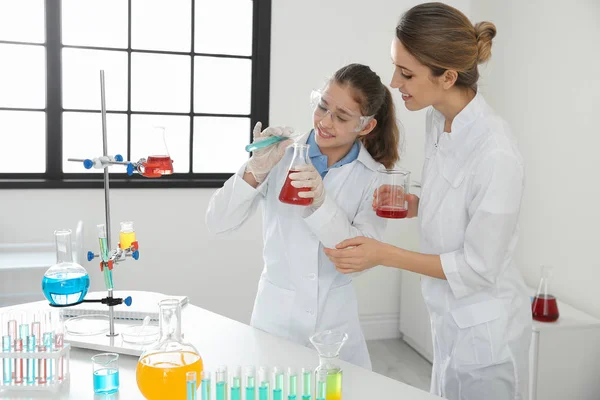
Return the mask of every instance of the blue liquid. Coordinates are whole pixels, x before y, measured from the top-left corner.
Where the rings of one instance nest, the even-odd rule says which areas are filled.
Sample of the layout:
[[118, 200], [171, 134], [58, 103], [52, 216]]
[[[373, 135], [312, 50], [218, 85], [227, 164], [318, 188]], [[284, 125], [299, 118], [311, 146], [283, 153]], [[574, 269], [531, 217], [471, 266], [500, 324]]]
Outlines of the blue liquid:
[[197, 400], [197, 394], [196, 381], [188, 381], [187, 384], [187, 400]]
[[94, 392], [97, 394], [109, 394], [117, 392], [119, 388], [119, 373], [117, 369], [111, 368], [103, 368], [105, 369], [100, 369], [94, 372], [93, 380], [94, 388]]
[[[3, 361], [3, 384], [10, 384], [12, 381], [12, 369], [13, 359], [4, 358]], [[11, 337], [8, 335], [2, 337], [2, 348], [3, 352], [11, 352]]]
[[246, 387], [246, 400], [255, 400], [255, 393], [256, 395], [255, 387]]
[[217, 382], [216, 385], [216, 399], [219, 400], [226, 400], [226, 383], [224, 382]]
[[45, 275], [42, 281], [42, 289], [46, 298], [51, 304], [58, 305], [64, 305], [73, 304], [82, 301], [87, 293], [90, 284], [90, 280], [87, 273], [77, 272], [70, 273], [56, 272], [49, 275]]
[[232, 387], [231, 390], [231, 400], [241, 400], [241, 391], [240, 387]]
[[302, 398], [304, 400], [311, 400], [311, 396], [309, 395], [303, 395]]
[[297, 396], [295, 395], [288, 395], [288, 400], [296, 400]]
[[259, 387], [259, 400], [269, 400], [269, 390], [268, 386], [263, 386]]
[[212, 400], [211, 393], [211, 380], [209, 379], [203, 379], [201, 382], [201, 392], [202, 396], [201, 399], [204, 400]]
[[282, 396], [283, 394], [282, 389], [274, 389], [273, 392], [273, 400], [282, 400]]

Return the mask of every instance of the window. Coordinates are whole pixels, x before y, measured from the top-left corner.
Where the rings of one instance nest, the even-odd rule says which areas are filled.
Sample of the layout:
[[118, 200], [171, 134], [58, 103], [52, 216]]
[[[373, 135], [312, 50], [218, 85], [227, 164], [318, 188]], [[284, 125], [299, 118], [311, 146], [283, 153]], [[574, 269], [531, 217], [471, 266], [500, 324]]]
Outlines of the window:
[[244, 148], [251, 139], [251, 129], [258, 120], [268, 125], [270, 28], [271, 1], [266, 0], [4, 0], [0, 2], [0, 158], [0, 188], [78, 188], [102, 186], [102, 169], [85, 170], [81, 163], [69, 162], [69, 158], [94, 158], [102, 155], [102, 139], [100, 105], [100, 70], [104, 70], [106, 95], [108, 151], [109, 155], [122, 154], [126, 160], [136, 161], [153, 154], [146, 136], [156, 126], [165, 127], [168, 150], [173, 161], [174, 175], [150, 180], [139, 176], [128, 177], [124, 167], [111, 167], [111, 187], [218, 187], [249, 157]]

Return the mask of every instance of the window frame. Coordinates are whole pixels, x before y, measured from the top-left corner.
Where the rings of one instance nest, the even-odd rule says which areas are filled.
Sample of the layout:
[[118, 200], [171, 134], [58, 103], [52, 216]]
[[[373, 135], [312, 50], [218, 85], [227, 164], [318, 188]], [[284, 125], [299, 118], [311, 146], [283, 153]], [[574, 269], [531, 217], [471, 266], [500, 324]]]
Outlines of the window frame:
[[[181, 115], [190, 117], [190, 169], [188, 173], [180, 173], [155, 179], [150, 179], [135, 175], [130, 177], [124, 172], [118, 171], [117, 167], [111, 167], [110, 188], [219, 188], [234, 173], [193, 173], [193, 131], [194, 117], [203, 116], [243, 116], [234, 114], [211, 114], [194, 112], [194, 57], [203, 56], [250, 59], [252, 63], [251, 76], [251, 106], [249, 115], [242, 115], [250, 118], [249, 140], [252, 140], [252, 127], [259, 121], [268, 127], [269, 109], [271, 19], [271, 0], [246, 0], [253, 2], [253, 12], [252, 31], [253, 39], [251, 56], [197, 53], [194, 48], [195, 24], [195, 0], [191, 0], [191, 52], [147, 50], [132, 49], [131, 44], [132, 0], [128, 0], [128, 45], [127, 50], [92, 46], [79, 46], [63, 45], [61, 33], [62, 0], [45, 0], [45, 29], [46, 39], [44, 43], [17, 42], [0, 40], [4, 44], [36, 45], [46, 47], [46, 109], [1, 107], [1, 111], [46, 111], [46, 173], [0, 173], [0, 189], [64, 189], [103, 188], [103, 174], [75, 173], [66, 173], [62, 171], [63, 157], [62, 140], [63, 112], [78, 111], [89, 113], [99, 113], [101, 111], [64, 109], [62, 103], [62, 48], [120, 51], [126, 51], [128, 59], [128, 111], [111, 111], [106, 114], [128, 114], [127, 154], [123, 154], [125, 159], [130, 159], [131, 145], [131, 115]], [[143, 53], [185, 55], [191, 56], [190, 113], [154, 112], [131, 111], [131, 54]], [[102, 149], [98, 149], [98, 156], [102, 155]]]

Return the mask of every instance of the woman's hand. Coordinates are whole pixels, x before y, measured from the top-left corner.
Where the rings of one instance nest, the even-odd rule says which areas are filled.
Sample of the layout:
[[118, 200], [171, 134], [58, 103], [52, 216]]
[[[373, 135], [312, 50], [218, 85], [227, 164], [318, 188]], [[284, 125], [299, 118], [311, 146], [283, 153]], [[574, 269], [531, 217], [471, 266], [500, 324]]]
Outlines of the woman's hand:
[[333, 263], [338, 271], [345, 274], [359, 272], [382, 264], [384, 251], [387, 245], [374, 239], [361, 236], [345, 240], [337, 245], [335, 249], [331, 249], [325, 248], [324, 251], [327, 256]]
[[[373, 196], [373, 200], [372, 207], [375, 212], [379, 204], [385, 205], [398, 206], [398, 199], [401, 199], [404, 194], [403, 188], [401, 186], [383, 185], [374, 191]], [[407, 194], [404, 198], [408, 205], [408, 213], [407, 218], [412, 218], [418, 216], [419, 197], [413, 194]]]

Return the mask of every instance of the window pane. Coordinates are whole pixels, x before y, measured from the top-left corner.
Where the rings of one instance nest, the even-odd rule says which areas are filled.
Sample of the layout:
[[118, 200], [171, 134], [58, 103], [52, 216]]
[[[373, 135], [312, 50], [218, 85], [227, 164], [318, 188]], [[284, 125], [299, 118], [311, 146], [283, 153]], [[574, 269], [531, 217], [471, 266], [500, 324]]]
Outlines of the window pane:
[[123, 51], [109, 51], [87, 50], [64, 48], [63, 53], [63, 107], [69, 109], [101, 109], [100, 84], [100, 69], [105, 70], [105, 88], [107, 109], [114, 110], [127, 110], [127, 53]]
[[170, 156], [173, 161], [173, 168], [175, 173], [189, 173], [190, 119], [186, 116], [148, 115], [132, 115], [131, 130], [131, 154], [133, 162], [152, 155], [163, 155], [164, 150], [164, 146], [155, 135], [155, 127], [165, 127], [165, 139], [168, 151]]
[[239, 59], [208, 57], [196, 57], [194, 66], [195, 71], [194, 90], [194, 106], [195, 112], [210, 113], [239, 114], [249, 114], [251, 99], [251, 61], [246, 59]]
[[195, 51], [201, 53], [243, 55], [252, 55], [253, 2], [246, 0], [195, 0]]
[[191, 52], [191, 5], [190, 0], [132, 0], [132, 48], [141, 49], [175, 51], [180, 51]]
[[237, 171], [248, 158], [249, 154], [245, 150], [245, 146], [250, 143], [250, 118], [242, 118], [203, 117], [196, 117], [194, 121], [194, 157], [193, 172], [198, 173], [232, 173]]
[[63, 44], [68, 45], [91, 46], [122, 48], [127, 48], [128, 42], [128, 2], [123, 0], [62, 0], [62, 34]]
[[45, 112], [15, 111], [0, 111], [0, 147], [2, 155], [0, 158], [0, 173], [36, 173], [45, 172], [46, 166], [45, 145], [46, 145]]
[[18, 45], [0, 44], [0, 107], [45, 108], [45, 83], [46, 78], [45, 69], [45, 48], [41, 46], [31, 45]]
[[[63, 172], [68, 173], [101, 173], [103, 169], [85, 169], [81, 163], [67, 161], [68, 158], [92, 159], [103, 155], [102, 122], [101, 113], [90, 113], [64, 112], [63, 117]], [[127, 114], [107, 114], [107, 130], [108, 154], [113, 156], [117, 154], [127, 157]], [[126, 173], [125, 167], [115, 166], [109, 170], [116, 173]]]
[[44, 0], [2, 0], [0, 3], [0, 40], [13, 41], [21, 41], [25, 42], [42, 43], [45, 41]]
[[132, 53], [132, 80], [131, 84], [132, 96], [132, 109], [140, 111], [181, 112], [190, 112], [190, 97], [191, 61], [189, 56], [137, 53]]

